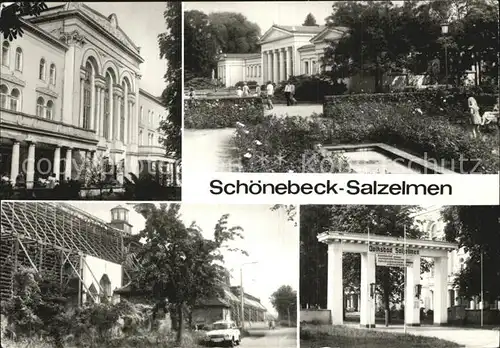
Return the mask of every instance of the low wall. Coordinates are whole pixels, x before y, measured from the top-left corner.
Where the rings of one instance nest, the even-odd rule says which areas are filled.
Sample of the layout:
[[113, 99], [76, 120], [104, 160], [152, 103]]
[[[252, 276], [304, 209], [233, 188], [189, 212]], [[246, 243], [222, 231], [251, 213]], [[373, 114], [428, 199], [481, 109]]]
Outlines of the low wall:
[[330, 310], [320, 309], [301, 309], [300, 312], [300, 322], [319, 324], [329, 324], [332, 322], [331, 319], [331, 312]]
[[185, 128], [196, 129], [207, 129], [230, 128], [236, 126], [236, 122], [240, 122], [244, 124], [255, 124], [260, 122], [264, 117], [264, 107], [261, 97], [207, 97], [205, 98], [198, 98], [185, 100], [185, 111], [184, 122]]
[[[475, 309], [467, 309], [462, 306], [456, 306], [448, 309], [448, 322], [452, 324], [462, 324], [460, 325], [472, 324], [481, 325], [481, 310]], [[483, 324], [488, 325], [496, 325], [500, 324], [500, 310], [488, 310], [490, 309], [482, 311], [483, 319]]]

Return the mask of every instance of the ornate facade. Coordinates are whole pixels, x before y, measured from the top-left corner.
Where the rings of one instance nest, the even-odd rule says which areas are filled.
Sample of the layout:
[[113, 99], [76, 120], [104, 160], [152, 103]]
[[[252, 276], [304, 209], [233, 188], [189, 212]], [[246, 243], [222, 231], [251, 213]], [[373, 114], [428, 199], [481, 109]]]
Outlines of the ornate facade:
[[221, 54], [218, 65], [218, 76], [227, 87], [233, 86], [239, 81], [257, 81], [260, 85], [269, 81], [276, 83], [287, 80], [291, 76], [318, 74], [322, 68], [321, 61], [324, 55], [324, 49], [333, 41], [340, 39], [347, 29], [340, 27], [334, 29], [323, 26], [287, 26], [273, 25], [260, 39], [261, 52], [256, 54]]
[[118, 181], [122, 181], [124, 174], [133, 173], [138, 174], [146, 168], [162, 166], [171, 175], [176, 176], [175, 161], [166, 157], [164, 147], [160, 144], [161, 136], [157, 130], [161, 120], [166, 117], [166, 110], [159, 99], [139, 87], [141, 83], [140, 64], [144, 62], [139, 49], [121, 29], [115, 14], [106, 17], [82, 3], [69, 3], [49, 8], [38, 17], [26, 18], [23, 22], [24, 35], [11, 42], [2, 39], [0, 99], [1, 117], [1, 173], [14, 181], [20, 172], [25, 172], [28, 189], [35, 179], [55, 173], [58, 179], [77, 179], [81, 163], [96, 163], [96, 159], [104, 159], [106, 166], [113, 168], [113, 174]]

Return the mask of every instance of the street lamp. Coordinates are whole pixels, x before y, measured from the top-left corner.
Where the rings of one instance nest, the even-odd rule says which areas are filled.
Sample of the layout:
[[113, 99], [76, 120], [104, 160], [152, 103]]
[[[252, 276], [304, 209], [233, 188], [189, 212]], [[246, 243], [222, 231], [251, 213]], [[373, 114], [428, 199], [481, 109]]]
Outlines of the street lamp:
[[[448, 66], [447, 49], [447, 45], [446, 38], [444, 42], [445, 56], [445, 72], [446, 88], [448, 88]], [[441, 31], [444, 36], [446, 36], [448, 33], [449, 25], [447, 22], [443, 22], [441, 25]]]
[[241, 264], [240, 269], [240, 294], [241, 310], [241, 314], [240, 318], [241, 324], [241, 328], [244, 329], [244, 299], [243, 280], [243, 266], [253, 264], [259, 263], [255, 261], [256, 262], [250, 262]]

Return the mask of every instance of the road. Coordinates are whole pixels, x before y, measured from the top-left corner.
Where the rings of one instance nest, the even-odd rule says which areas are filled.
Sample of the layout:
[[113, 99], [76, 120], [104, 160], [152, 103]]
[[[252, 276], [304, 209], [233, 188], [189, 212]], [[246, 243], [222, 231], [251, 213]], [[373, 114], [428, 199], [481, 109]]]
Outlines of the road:
[[323, 113], [323, 104], [300, 104], [291, 106], [287, 106], [282, 104], [276, 104], [272, 110], [265, 109], [265, 115], [273, 114], [279, 117], [292, 116], [301, 116], [306, 118], [311, 116], [314, 112], [318, 114]]
[[241, 348], [259, 348], [263, 347], [282, 348], [297, 348], [297, 328], [276, 328], [275, 330], [263, 329], [250, 331], [251, 336], [243, 338], [240, 345]]

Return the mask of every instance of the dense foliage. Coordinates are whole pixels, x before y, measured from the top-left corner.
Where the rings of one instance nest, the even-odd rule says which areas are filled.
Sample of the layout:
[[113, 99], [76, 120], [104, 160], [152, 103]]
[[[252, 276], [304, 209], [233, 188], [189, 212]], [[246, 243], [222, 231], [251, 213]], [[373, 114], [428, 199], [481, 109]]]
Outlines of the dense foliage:
[[235, 127], [237, 122], [248, 124], [258, 124], [264, 117], [264, 110], [261, 98], [247, 97], [243, 98], [229, 97], [222, 97], [220, 98], [211, 98], [188, 100], [185, 101], [185, 107], [184, 126], [188, 129], [211, 129], [231, 127]]
[[238, 249], [229, 249], [228, 245], [232, 240], [242, 238], [241, 227], [237, 226], [228, 227], [228, 215], [223, 215], [219, 220], [214, 229], [213, 239], [206, 239], [195, 222], [188, 226], [183, 223], [180, 217], [180, 204], [163, 204], [157, 205], [144, 203], [137, 205], [133, 208], [146, 219], [145, 227], [140, 233], [140, 237], [144, 239], [144, 244], [136, 256], [139, 266], [133, 277], [133, 286], [146, 292], [148, 296], [158, 302], [167, 301], [174, 309], [175, 326], [177, 330], [177, 341], [182, 342], [185, 319], [185, 314], [191, 309], [202, 299], [222, 294], [224, 280], [228, 273], [223, 267], [224, 258], [221, 251], [225, 249], [247, 253]]
[[168, 155], [178, 159], [182, 159], [182, 82], [182, 60], [181, 55], [182, 47], [181, 16], [182, 18], [181, 2], [169, 1], [166, 5], [166, 9], [164, 13], [164, 17], [166, 21], [167, 32], [160, 34], [158, 37], [160, 52], [160, 58], [166, 59], [168, 63], [168, 67], [164, 77], [167, 85], [162, 94], [162, 101], [166, 106], [168, 113], [166, 120], [161, 121], [160, 128], [163, 133], [162, 142], [166, 149]]
[[[382, 77], [384, 73], [405, 71], [417, 74], [429, 73], [436, 76], [438, 81], [445, 83], [446, 72], [445, 65], [448, 65], [448, 82], [457, 85], [471, 66], [479, 64], [484, 71], [477, 84], [498, 82], [497, 56], [498, 48], [498, 7], [495, 1], [487, 0], [459, 0], [457, 1], [405, 1], [403, 6], [397, 6], [389, 1], [373, 2], [341, 1], [334, 3], [332, 15], [327, 19], [327, 24], [332, 27], [341, 26], [347, 28], [347, 33], [339, 41], [334, 43], [326, 50], [324, 63], [332, 67], [331, 74], [342, 78], [362, 73], [375, 76], [375, 92], [383, 90]], [[446, 36], [441, 33], [441, 24], [445, 21], [449, 23], [449, 32]], [[444, 57], [445, 46], [448, 54]]]
[[[481, 266], [483, 272], [483, 283], [485, 298], [489, 303], [493, 303], [500, 295], [500, 285], [498, 281], [500, 278], [500, 270], [498, 266], [500, 263], [500, 211], [497, 206], [451, 206], [445, 208], [442, 213], [443, 220], [446, 224], [445, 229], [446, 240], [454, 242], [458, 242], [460, 247], [464, 247], [469, 256], [466, 260], [466, 266], [460, 272], [456, 280], [461, 295], [470, 298], [481, 293]], [[483, 258], [481, 265], [481, 253]]]
[[0, 33], [3, 33], [4, 39], [11, 41], [20, 37], [22, 37], [23, 33], [21, 18], [24, 16], [38, 16], [43, 11], [47, 9], [48, 7], [45, 1], [40, 1], [38, 2], [14, 2], [7, 5], [3, 5], [0, 14]]
[[280, 320], [290, 320], [291, 323], [296, 323], [297, 305], [297, 292], [289, 285], [284, 285], [279, 288], [272, 294], [270, 299], [273, 306], [277, 312]]
[[306, 26], [318, 26], [318, 25], [314, 16], [314, 15], [311, 14], [313, 13], [309, 13], [306, 17], [303, 24], [301, 25]]
[[[306, 75], [292, 76], [289, 80], [295, 87], [295, 92], [294, 96], [298, 102], [306, 102], [319, 103], [323, 102], [325, 96], [336, 95], [345, 93], [347, 89], [346, 85], [343, 83], [334, 81], [330, 76], [323, 74], [319, 74], [315, 75]], [[277, 85], [275, 95], [284, 99], [284, 91], [287, 81], [283, 81]]]
[[[416, 102], [411, 95], [392, 94], [382, 100], [376, 95], [348, 95], [327, 99], [324, 108], [327, 119], [315, 117], [307, 119], [300, 117], [292, 117], [282, 118], [274, 116], [268, 116], [259, 124], [239, 128], [235, 142], [241, 156], [251, 157], [243, 162], [245, 172], [348, 172], [349, 168], [340, 156], [327, 157], [323, 151], [319, 150], [317, 144], [328, 145], [374, 143], [383, 143], [394, 146], [416, 156], [461, 173], [498, 173], [500, 166], [498, 152], [499, 140], [494, 126], [490, 133], [474, 139], [470, 138], [466, 128], [468, 119], [457, 118], [453, 108], [446, 110], [432, 103], [428, 97]], [[446, 98], [441, 103], [447, 103]]]
[[212, 71], [216, 70], [218, 56], [223, 53], [253, 53], [258, 52], [258, 47], [257, 43], [260, 35], [260, 28], [254, 23], [249, 22], [244, 15], [239, 13], [227, 12], [213, 12], [208, 15], [198, 10], [192, 10], [184, 12], [184, 44], [185, 50], [184, 66], [186, 81], [198, 77], [203, 77], [207, 78], [211, 77]]

